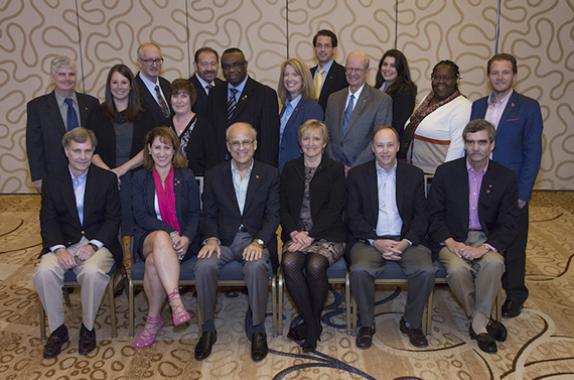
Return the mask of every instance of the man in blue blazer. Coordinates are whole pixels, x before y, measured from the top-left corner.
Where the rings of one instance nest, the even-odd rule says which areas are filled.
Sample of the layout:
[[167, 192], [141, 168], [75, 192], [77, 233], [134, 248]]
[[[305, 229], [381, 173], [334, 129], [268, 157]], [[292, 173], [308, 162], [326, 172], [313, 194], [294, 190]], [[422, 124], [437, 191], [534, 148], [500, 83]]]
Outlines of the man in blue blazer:
[[542, 137], [543, 121], [540, 106], [536, 100], [520, 94], [513, 90], [513, 82], [517, 73], [517, 63], [514, 56], [504, 53], [494, 55], [488, 62], [487, 71], [493, 91], [490, 96], [479, 99], [472, 104], [471, 120], [479, 118], [483, 118], [492, 123], [496, 128], [496, 145], [492, 155], [493, 160], [509, 168], [515, 173], [518, 182], [518, 206], [520, 210], [517, 236], [514, 242], [506, 249], [505, 262], [506, 271], [503, 277], [503, 287], [506, 292], [506, 299], [502, 309], [503, 316], [507, 318], [518, 316], [528, 296], [528, 290], [525, 284], [525, 274], [526, 250], [528, 231], [528, 204], [540, 165], [542, 149], [541, 143]]
[[30, 101], [27, 105], [26, 148], [32, 181], [36, 190], [40, 193], [42, 186], [42, 179], [67, 167], [67, 161], [61, 146], [61, 141], [66, 131], [82, 126], [86, 127], [86, 121], [91, 110], [97, 107], [99, 102], [96, 98], [86, 94], [75, 92], [77, 73], [76, 65], [67, 57], [57, 56], [51, 62], [51, 76], [55, 87], [54, 91], [49, 94], [38, 97]]

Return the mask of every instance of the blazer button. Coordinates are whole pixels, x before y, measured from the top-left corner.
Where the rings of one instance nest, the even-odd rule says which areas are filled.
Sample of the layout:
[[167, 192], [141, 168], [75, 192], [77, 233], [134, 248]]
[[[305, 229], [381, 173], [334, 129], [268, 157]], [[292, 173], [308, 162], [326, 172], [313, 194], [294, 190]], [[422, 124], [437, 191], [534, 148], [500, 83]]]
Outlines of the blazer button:
[[82, 235], [85, 235], [85, 231], [83, 229], [81, 232]]

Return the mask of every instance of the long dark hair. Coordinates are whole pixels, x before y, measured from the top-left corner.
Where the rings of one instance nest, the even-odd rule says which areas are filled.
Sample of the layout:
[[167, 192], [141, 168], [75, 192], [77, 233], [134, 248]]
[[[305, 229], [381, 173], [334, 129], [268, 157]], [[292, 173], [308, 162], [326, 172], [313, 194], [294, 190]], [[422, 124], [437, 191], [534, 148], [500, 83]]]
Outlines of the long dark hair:
[[130, 91], [128, 101], [128, 108], [126, 109], [125, 116], [127, 120], [132, 121], [139, 119], [140, 116], [143, 111], [140, 101], [140, 97], [138, 87], [135, 83], [133, 73], [128, 66], [121, 64], [116, 64], [110, 69], [106, 80], [105, 93], [105, 100], [102, 106], [103, 106], [104, 111], [110, 118], [115, 119], [117, 112], [111, 91], [110, 83], [113, 73], [117, 72], [128, 79], [130, 83]]
[[376, 81], [375, 88], [380, 88], [384, 81], [384, 79], [381, 73], [381, 69], [383, 62], [386, 57], [391, 57], [395, 58], [395, 67], [397, 71], [397, 79], [388, 87], [384, 90], [387, 94], [392, 95], [404, 89], [416, 93], [417, 91], [417, 85], [412, 81], [408, 62], [404, 54], [400, 51], [396, 49], [390, 49], [385, 52], [379, 62], [378, 69], [376, 75]]

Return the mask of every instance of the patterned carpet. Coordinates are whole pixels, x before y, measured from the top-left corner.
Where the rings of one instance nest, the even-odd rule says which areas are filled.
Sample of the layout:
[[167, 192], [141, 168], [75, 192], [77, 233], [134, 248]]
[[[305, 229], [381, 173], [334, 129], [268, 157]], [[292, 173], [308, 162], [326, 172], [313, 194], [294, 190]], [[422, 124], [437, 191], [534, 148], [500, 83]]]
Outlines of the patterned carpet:
[[[256, 364], [250, 360], [249, 344], [244, 328], [246, 299], [242, 291], [229, 291], [219, 294], [216, 325], [219, 332], [219, 338], [210, 357], [199, 364], [193, 358], [193, 349], [198, 337], [197, 324], [191, 324], [187, 329], [175, 331], [169, 326], [164, 327], [156, 344], [151, 348], [139, 351], [132, 349], [128, 335], [127, 298], [124, 293], [115, 299], [120, 335], [112, 340], [107, 302], [101, 307], [97, 320], [98, 349], [85, 358], [77, 354], [77, 345], [80, 310], [78, 292], [71, 295], [71, 307], [66, 308], [66, 323], [70, 329], [71, 342], [57, 359], [42, 360], [42, 343], [39, 338], [38, 310], [39, 305], [31, 280], [40, 243], [38, 216], [39, 197], [35, 196], [0, 196], [0, 361], [0, 379], [320, 379], [551, 379], [574, 379], [574, 263], [574, 192], [537, 192], [531, 207], [531, 225], [528, 249], [527, 278], [531, 295], [521, 316], [504, 322], [509, 332], [508, 340], [500, 345], [496, 355], [483, 354], [467, 334], [468, 328], [463, 314], [446, 286], [439, 286], [435, 292], [432, 329], [428, 349], [414, 349], [397, 329], [405, 299], [405, 292], [398, 289], [382, 289], [377, 292], [377, 331], [372, 349], [362, 351], [355, 348], [354, 338], [346, 335], [344, 327], [343, 296], [340, 288], [331, 292], [324, 316], [324, 331], [316, 353], [302, 354], [298, 346], [285, 337], [269, 338], [271, 352], [265, 360]], [[136, 298], [136, 328], [141, 330], [146, 304], [141, 292]], [[183, 297], [188, 310], [195, 311], [196, 301], [191, 291]], [[294, 313], [289, 304], [285, 310], [287, 326]], [[267, 321], [269, 336], [271, 331], [271, 317]]]

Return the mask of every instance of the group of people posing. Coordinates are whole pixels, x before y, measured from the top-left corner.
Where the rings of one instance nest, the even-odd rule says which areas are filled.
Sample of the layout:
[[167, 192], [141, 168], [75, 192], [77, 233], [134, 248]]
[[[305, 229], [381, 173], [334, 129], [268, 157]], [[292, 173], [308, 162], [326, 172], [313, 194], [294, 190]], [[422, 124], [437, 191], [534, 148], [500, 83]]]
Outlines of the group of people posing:
[[[350, 52], [343, 67], [334, 60], [338, 38], [330, 30], [321, 30], [312, 38], [317, 65], [310, 69], [296, 57], [283, 62], [277, 92], [247, 75], [247, 62], [240, 48], [229, 48], [222, 53], [221, 66], [225, 81], [218, 79], [219, 53], [205, 46], [195, 53], [195, 75], [169, 82], [160, 76], [163, 59], [159, 45], [145, 42], [138, 49], [139, 71], [136, 75], [123, 63], [111, 67], [106, 81], [105, 102], [75, 91], [76, 67], [67, 57], [55, 57], [50, 70], [56, 90], [29, 102], [26, 141], [32, 181], [43, 197], [40, 216], [43, 250], [33, 281], [48, 317], [51, 334], [44, 347], [44, 358], [56, 357], [70, 337], [64, 323], [62, 286], [65, 272], [73, 269], [80, 284], [83, 310], [78, 352], [85, 355], [96, 348], [95, 315], [114, 266], [123, 265], [118, 233], [134, 236], [133, 259], [145, 261], [144, 289], [149, 305], [145, 324], [132, 343], [137, 348], [151, 347], [164, 324], [161, 312], [166, 299], [171, 308], [173, 327], [191, 320], [179, 294], [178, 281], [181, 262], [192, 259], [202, 326], [195, 350], [196, 360], [208, 358], [217, 339], [215, 312], [218, 269], [233, 260], [242, 263], [252, 320], [251, 355], [256, 362], [268, 355], [265, 321], [269, 277], [280, 261], [288, 290], [303, 321], [290, 327], [288, 336], [299, 343], [304, 351], [315, 350], [322, 331], [321, 314], [328, 290], [327, 268], [345, 256], [350, 272], [352, 292], [358, 306], [357, 348], [370, 348], [375, 330], [374, 305], [374, 280], [389, 261], [397, 261], [408, 278], [407, 306], [398, 326], [416, 348], [429, 345], [421, 327], [423, 310], [434, 283], [433, 250], [448, 272], [448, 282], [469, 320], [469, 334], [484, 352], [497, 352], [496, 341], [507, 339], [504, 324], [490, 318], [491, 305], [502, 283], [507, 295], [502, 314], [507, 318], [518, 316], [528, 295], [524, 277], [528, 219], [528, 203], [540, 164], [542, 120], [539, 103], [512, 90], [518, 67], [514, 56], [497, 53], [486, 63], [492, 94], [473, 103], [458, 91], [459, 68], [449, 59], [436, 63], [431, 74], [432, 91], [415, 107], [417, 86], [412, 82], [406, 57], [395, 48], [386, 52], [380, 60], [375, 88], [366, 83], [370, 60], [364, 52]], [[281, 224], [282, 254], [277, 253], [276, 230]], [[425, 174], [435, 175], [426, 198]], [[200, 196], [195, 176], [204, 176], [204, 189]]]

